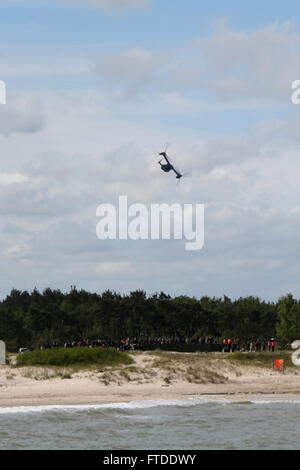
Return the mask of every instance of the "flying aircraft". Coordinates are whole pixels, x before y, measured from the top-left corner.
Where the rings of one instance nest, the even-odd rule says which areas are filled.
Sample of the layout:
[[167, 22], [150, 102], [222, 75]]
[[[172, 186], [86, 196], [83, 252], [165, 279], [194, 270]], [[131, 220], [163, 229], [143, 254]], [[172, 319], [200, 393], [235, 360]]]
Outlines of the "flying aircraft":
[[[176, 179], [180, 180], [183, 176], [179, 171], [175, 169], [173, 165], [170, 161], [170, 156], [169, 158], [166, 152], [167, 150], [167, 147], [166, 150], [163, 152], [159, 153], [159, 155], [163, 157], [158, 163], [163, 171], [167, 173], [168, 173], [173, 170], [176, 175]], [[161, 163], [163, 160], [164, 159], [166, 163]]]

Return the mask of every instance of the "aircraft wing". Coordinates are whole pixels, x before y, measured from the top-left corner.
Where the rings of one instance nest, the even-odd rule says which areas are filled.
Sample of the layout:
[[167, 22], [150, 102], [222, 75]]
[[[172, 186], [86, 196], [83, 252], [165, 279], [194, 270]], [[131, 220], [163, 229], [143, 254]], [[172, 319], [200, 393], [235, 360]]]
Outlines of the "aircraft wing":
[[182, 174], [173, 167], [175, 166], [172, 166], [173, 171], [174, 171], [178, 178], [181, 178], [182, 176]]
[[170, 162], [169, 158], [165, 152], [161, 153], [161, 154], [165, 159], [168, 164], [172, 166], [171, 162]]

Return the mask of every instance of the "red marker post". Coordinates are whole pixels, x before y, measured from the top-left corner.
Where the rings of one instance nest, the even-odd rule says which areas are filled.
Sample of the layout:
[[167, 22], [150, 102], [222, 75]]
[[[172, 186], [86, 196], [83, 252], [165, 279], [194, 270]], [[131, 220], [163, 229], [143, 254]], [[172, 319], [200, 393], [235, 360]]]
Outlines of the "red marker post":
[[277, 369], [279, 372], [284, 369], [284, 360], [282, 359], [278, 359], [280, 360], [274, 360], [274, 365]]

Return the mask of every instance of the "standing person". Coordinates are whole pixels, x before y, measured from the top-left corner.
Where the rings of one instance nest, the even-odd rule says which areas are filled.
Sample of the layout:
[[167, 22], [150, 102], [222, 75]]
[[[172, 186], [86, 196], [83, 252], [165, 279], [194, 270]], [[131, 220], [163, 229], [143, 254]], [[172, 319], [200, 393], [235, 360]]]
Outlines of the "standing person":
[[273, 340], [271, 344], [272, 350], [273, 353], [275, 350], [275, 343]]

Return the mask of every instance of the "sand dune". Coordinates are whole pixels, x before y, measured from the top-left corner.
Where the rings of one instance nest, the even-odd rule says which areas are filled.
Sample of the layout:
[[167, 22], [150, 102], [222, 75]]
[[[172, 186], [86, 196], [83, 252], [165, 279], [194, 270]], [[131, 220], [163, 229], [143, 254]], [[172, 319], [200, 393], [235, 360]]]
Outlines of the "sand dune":
[[233, 399], [246, 399], [263, 397], [292, 398], [300, 398], [300, 368], [287, 368], [283, 374], [272, 368], [234, 363], [225, 359], [223, 355], [160, 353], [155, 354], [141, 353], [133, 353], [134, 365], [102, 370], [98, 368], [91, 368], [77, 372], [71, 369], [61, 368], [29, 367], [17, 368], [13, 366], [0, 366], [0, 407], [55, 405], [69, 405], [115, 403], [139, 400], [172, 399], [206, 397], [221, 397]]

